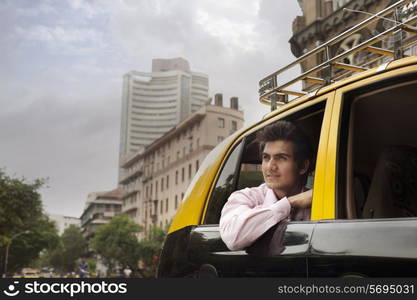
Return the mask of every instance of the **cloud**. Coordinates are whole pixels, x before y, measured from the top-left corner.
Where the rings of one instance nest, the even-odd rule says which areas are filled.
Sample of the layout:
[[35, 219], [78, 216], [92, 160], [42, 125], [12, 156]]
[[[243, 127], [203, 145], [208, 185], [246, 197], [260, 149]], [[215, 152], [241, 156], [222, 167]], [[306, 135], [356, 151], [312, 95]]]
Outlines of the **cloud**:
[[117, 173], [119, 121], [120, 110], [118, 102], [113, 101], [112, 97], [102, 98], [99, 104], [95, 101], [87, 101], [82, 107], [77, 99], [70, 99], [66, 96], [57, 94], [45, 94], [23, 109], [9, 111], [6, 113], [0, 112], [0, 139], [7, 142], [2, 144], [0, 152], [0, 167], [5, 167], [11, 172], [18, 174], [23, 174], [30, 179], [50, 177], [49, 188], [43, 191], [48, 211], [65, 212], [77, 216], [77, 211], [81, 212], [84, 200], [89, 192], [115, 186]]
[[[257, 38], [255, 30], [257, 13], [257, 2], [254, 1], [248, 5], [242, 5], [237, 1], [229, 1], [223, 3], [220, 5], [206, 5], [210, 3], [205, 2], [205, 5], [196, 9], [196, 21], [200, 28], [212, 36], [218, 38], [223, 42], [225, 47], [234, 52], [237, 49], [241, 49], [241, 51], [254, 51], [258, 47], [257, 43], [259, 39]], [[236, 12], [230, 16], [230, 11]]]
[[229, 97], [237, 96], [244, 111], [247, 125], [259, 120], [270, 109], [258, 102], [258, 81], [293, 59], [289, 49], [292, 21], [300, 11], [295, 1], [257, 0], [231, 0], [225, 1], [199, 0], [193, 1], [171, 0], [140, 0], [86, 1], [78, 0], [52, 1], [0, 1], [0, 49], [2, 53], [0, 75], [1, 102], [0, 121], [2, 146], [0, 150], [0, 167], [5, 166], [13, 173], [31, 178], [50, 177], [50, 188], [42, 191], [47, 211], [80, 216], [88, 192], [113, 189], [116, 185], [120, 121], [120, 111], [123, 74], [131, 70], [150, 71], [152, 58], [183, 57], [189, 61], [193, 70], [208, 74], [210, 78], [210, 94], [223, 93], [227, 106]]
[[18, 15], [20, 16], [27, 17], [37, 17], [43, 15], [56, 14], [59, 12], [58, 11], [51, 0], [44, 0], [36, 4], [32, 7], [28, 8], [26, 6], [24, 7], [20, 7], [16, 10]]
[[17, 27], [15, 31], [17, 38], [22, 40], [38, 42], [45, 45], [50, 51], [56, 54], [79, 55], [85, 55], [92, 52], [95, 52], [106, 47], [102, 34], [96, 30], [87, 28], [64, 28], [60, 26], [52, 27], [41, 25], [37, 25], [27, 28]]
[[[88, 18], [92, 18], [102, 14], [106, 12], [106, 6], [104, 2], [102, 1], [98, 1], [92, 0], [88, 1], [84, 0], [68, 0], [68, 3], [71, 8], [76, 11], [80, 11]], [[112, 3], [116, 3], [116, 1], [111, 1]]]
[[268, 0], [260, 1], [231, 1], [217, 2], [202, 0], [185, 5], [180, 1], [169, 1], [169, 5], [161, 5], [166, 1], [127, 1], [110, 13], [110, 19], [113, 38], [132, 61], [136, 60], [141, 71], [148, 71], [151, 60], [156, 57], [175, 57], [182, 56], [190, 61], [192, 69], [207, 73], [210, 77], [210, 93], [224, 92], [225, 97], [240, 96], [242, 107], [247, 110], [260, 112], [246, 116], [248, 124], [257, 121], [269, 110], [257, 102], [258, 80], [291, 61], [291, 57], [288, 41], [291, 35], [291, 22], [300, 11], [296, 3], [284, 8], [281, 2]]

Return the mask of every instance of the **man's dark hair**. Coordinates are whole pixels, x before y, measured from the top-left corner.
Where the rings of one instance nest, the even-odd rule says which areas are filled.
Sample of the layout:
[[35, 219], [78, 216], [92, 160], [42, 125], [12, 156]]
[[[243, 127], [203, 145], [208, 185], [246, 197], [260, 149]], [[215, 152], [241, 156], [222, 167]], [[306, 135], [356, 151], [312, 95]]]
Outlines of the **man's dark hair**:
[[313, 169], [313, 165], [312, 156], [313, 156], [311, 143], [307, 135], [297, 126], [293, 123], [288, 121], [281, 120], [265, 127], [258, 135], [258, 140], [260, 144], [261, 155], [267, 142], [271, 142], [279, 140], [285, 141], [289, 141], [293, 142], [294, 146], [294, 157], [298, 167], [301, 168], [304, 166], [305, 159], [309, 161], [309, 167], [307, 171], [303, 177], [303, 182], [306, 181], [308, 175]]

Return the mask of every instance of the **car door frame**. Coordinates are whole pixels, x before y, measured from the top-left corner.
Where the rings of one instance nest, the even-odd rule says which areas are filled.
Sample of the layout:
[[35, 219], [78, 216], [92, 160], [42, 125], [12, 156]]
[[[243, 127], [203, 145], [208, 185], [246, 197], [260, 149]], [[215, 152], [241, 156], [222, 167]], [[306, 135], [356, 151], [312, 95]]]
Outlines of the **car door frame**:
[[332, 198], [334, 202], [332, 206], [334, 218], [325, 218], [317, 223], [311, 242], [311, 254], [308, 260], [308, 276], [315, 277], [329, 276], [333, 277], [400, 277], [417, 276], [417, 251], [412, 250], [417, 248], [417, 235], [414, 230], [417, 226], [417, 218], [405, 218], [391, 219], [387, 218], [375, 219], [339, 219], [341, 208], [349, 199], [341, 200], [341, 186], [338, 172], [341, 168], [338, 164], [339, 154], [345, 150], [340, 149], [340, 142], [341, 130], [347, 130], [342, 127], [341, 117], [344, 107], [345, 95], [360, 89], [364, 90], [397, 77], [417, 73], [417, 65], [399, 67], [386, 72], [381, 68], [381, 73], [341, 87], [335, 91], [333, 112], [330, 125], [327, 158], [327, 177], [324, 194], [328, 197]]

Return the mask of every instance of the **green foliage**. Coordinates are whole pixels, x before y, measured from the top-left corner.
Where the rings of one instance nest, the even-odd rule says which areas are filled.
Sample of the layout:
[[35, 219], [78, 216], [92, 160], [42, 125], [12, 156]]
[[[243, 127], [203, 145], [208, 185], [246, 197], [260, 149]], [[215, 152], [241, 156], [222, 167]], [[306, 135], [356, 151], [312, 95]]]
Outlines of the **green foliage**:
[[45, 265], [43, 266], [51, 266], [56, 270], [54, 271], [65, 272], [65, 265], [64, 258], [62, 254], [64, 252], [64, 248], [61, 240], [60, 242], [56, 248], [48, 250], [45, 254], [46, 259], [45, 260]]
[[70, 225], [63, 233], [61, 237], [62, 242], [63, 246], [63, 251], [62, 253], [64, 266], [63, 270], [69, 272], [75, 270], [77, 263], [77, 259], [85, 255], [87, 250], [87, 243], [81, 232], [80, 228], [74, 225]]
[[135, 234], [142, 231], [142, 227], [136, 224], [126, 216], [121, 215], [115, 217], [108, 223], [99, 227], [95, 236], [91, 241], [91, 246], [94, 251], [101, 256], [105, 264], [107, 265], [109, 274], [113, 273], [116, 266], [123, 267], [129, 266], [132, 270], [136, 268], [140, 253], [140, 248]]
[[143, 276], [148, 277], [154, 277], [159, 259], [159, 257], [166, 235], [166, 230], [159, 227], [154, 226], [150, 228], [145, 237], [140, 243], [140, 256], [143, 263]]
[[77, 260], [84, 255], [85, 255], [87, 247], [87, 243], [82, 234], [79, 227], [74, 225], [70, 225], [62, 234], [61, 239], [62, 246], [55, 251], [54, 255], [61, 256], [60, 260], [62, 264], [59, 269], [66, 272], [71, 272], [76, 270]]
[[81, 232], [80, 228], [74, 225], [70, 225], [63, 233], [60, 238], [59, 243], [54, 247], [47, 250], [42, 253], [40, 261], [40, 267], [53, 267], [57, 271], [65, 273], [76, 271], [76, 266], [77, 268], [79, 258], [85, 256], [87, 252], [87, 243]]
[[[31, 183], [23, 179], [12, 178], [6, 175], [3, 170], [0, 170], [0, 268], [4, 271], [5, 251], [7, 246], [10, 242], [7, 270], [11, 273], [22, 267], [28, 266], [33, 261], [38, 258], [40, 252], [44, 249], [56, 247], [59, 240], [57, 230], [55, 225], [43, 212], [41, 197], [38, 191], [46, 181], [42, 179], [38, 179]], [[19, 233], [29, 231], [28, 233], [18, 235]]]
[[96, 273], [96, 269], [97, 265], [96, 263], [96, 259], [92, 258], [88, 258], [90, 259], [87, 259], [88, 269], [90, 273], [90, 276], [94, 276]]

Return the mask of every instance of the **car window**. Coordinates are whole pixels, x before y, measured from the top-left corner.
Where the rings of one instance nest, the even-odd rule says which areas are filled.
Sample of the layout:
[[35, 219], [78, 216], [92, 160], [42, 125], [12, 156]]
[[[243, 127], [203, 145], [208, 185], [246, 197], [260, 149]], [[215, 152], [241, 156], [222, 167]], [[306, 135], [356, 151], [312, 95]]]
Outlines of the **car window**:
[[237, 174], [236, 169], [242, 150], [243, 142], [240, 142], [233, 150], [228, 157], [226, 162], [223, 167], [209, 201], [209, 205], [206, 214], [204, 224], [217, 224], [218, 222], [222, 207], [227, 200], [227, 199], [234, 190], [236, 175]]
[[[208, 207], [206, 213], [204, 224], [218, 224], [220, 219], [221, 211], [228, 198], [233, 191], [245, 188], [258, 186], [264, 182], [261, 167], [261, 161], [260, 146], [257, 138], [258, 130], [245, 138], [233, 151], [229, 156], [227, 161], [216, 184], [215, 188], [210, 198]], [[307, 185], [308, 188], [313, 188], [314, 180], [314, 167], [324, 113], [325, 100], [298, 111], [285, 118], [285, 119], [296, 123], [306, 134], [309, 138], [313, 149], [313, 172], [308, 176]]]
[[344, 96], [342, 109], [338, 158], [338, 188], [337, 197], [339, 218], [361, 219], [417, 217], [417, 123], [414, 118], [417, 110], [417, 102], [415, 96], [417, 92], [417, 76], [412, 74], [405, 77], [398, 77], [376, 84], [372, 87], [368, 86], [348, 93]]

